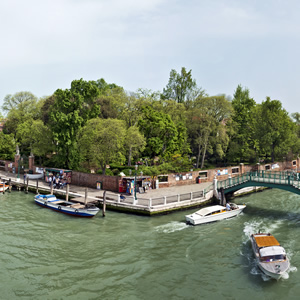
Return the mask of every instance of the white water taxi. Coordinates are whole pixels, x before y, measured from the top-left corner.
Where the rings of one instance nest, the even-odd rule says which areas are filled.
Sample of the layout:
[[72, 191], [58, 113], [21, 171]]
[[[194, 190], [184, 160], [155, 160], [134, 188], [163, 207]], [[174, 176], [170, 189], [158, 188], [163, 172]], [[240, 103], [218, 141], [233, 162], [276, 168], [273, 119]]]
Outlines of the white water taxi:
[[289, 259], [287, 257], [285, 250], [273, 235], [269, 233], [258, 233], [256, 234], [252, 234], [250, 238], [251, 239], [252, 247], [258, 267], [262, 270], [263, 273], [272, 278], [279, 280], [285, 272], [289, 269], [290, 265]]
[[217, 205], [206, 207], [201, 209], [192, 214], [188, 215], [185, 216], [187, 224], [197, 225], [212, 222], [230, 218], [236, 216], [241, 213], [246, 206], [244, 205], [237, 205], [232, 203], [230, 204], [230, 208], [228, 211], [225, 206]]

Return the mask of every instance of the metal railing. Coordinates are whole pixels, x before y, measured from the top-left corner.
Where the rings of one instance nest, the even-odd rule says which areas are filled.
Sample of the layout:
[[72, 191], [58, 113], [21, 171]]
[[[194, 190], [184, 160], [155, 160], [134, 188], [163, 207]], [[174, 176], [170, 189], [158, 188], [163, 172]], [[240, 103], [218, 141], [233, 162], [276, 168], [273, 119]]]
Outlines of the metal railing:
[[237, 185], [250, 181], [276, 184], [281, 185], [290, 185], [295, 187], [299, 189], [300, 187], [300, 173], [298, 173], [291, 171], [257, 171], [253, 172], [248, 172], [236, 177], [229, 178], [222, 181], [218, 181], [218, 189], [223, 188], [225, 189]]

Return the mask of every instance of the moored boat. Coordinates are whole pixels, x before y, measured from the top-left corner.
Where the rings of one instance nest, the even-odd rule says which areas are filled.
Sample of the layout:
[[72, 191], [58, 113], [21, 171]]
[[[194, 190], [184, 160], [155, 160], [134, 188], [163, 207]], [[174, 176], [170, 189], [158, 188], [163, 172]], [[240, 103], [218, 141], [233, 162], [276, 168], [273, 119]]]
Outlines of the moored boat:
[[231, 203], [229, 208], [226, 209], [226, 207], [220, 205], [216, 205], [203, 208], [190, 215], [186, 215], [185, 217], [188, 224], [197, 225], [217, 221], [234, 217], [241, 213], [246, 206], [244, 205], [238, 205]]
[[57, 199], [55, 195], [42, 195], [38, 194], [40, 195], [36, 195], [34, 199], [36, 203], [37, 204], [43, 207], [45, 207], [51, 209], [55, 211], [74, 216], [79, 217], [85, 217], [89, 218], [93, 217], [99, 212], [99, 208], [94, 205], [89, 203], [85, 204], [77, 203], [70, 201], [68, 201]]
[[4, 184], [0, 184], [0, 192], [6, 191], [9, 187], [9, 185], [2, 183]]
[[287, 272], [290, 266], [290, 263], [285, 250], [273, 235], [269, 233], [257, 233], [251, 235], [250, 239], [252, 244], [252, 247], [258, 267], [260, 268], [262, 272], [268, 276], [277, 280], [281, 278], [283, 274]]

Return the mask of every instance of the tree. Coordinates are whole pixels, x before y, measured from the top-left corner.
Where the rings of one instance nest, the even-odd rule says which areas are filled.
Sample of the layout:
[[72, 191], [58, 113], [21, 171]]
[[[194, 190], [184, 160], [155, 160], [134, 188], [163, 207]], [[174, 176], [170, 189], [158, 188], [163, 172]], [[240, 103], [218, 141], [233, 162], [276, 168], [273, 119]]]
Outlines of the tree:
[[189, 139], [193, 148], [193, 152], [196, 153], [197, 160], [196, 165], [197, 169], [199, 167], [200, 159], [201, 157], [201, 168], [203, 168], [205, 159], [207, 152], [211, 154], [215, 151], [216, 157], [223, 158], [228, 146], [229, 139], [225, 128], [226, 124], [230, 117], [231, 109], [231, 105], [224, 95], [219, 96], [203, 97], [197, 98], [188, 109], [188, 120], [187, 124]]
[[78, 163], [78, 151], [76, 145], [78, 132], [86, 123], [89, 119], [97, 117], [100, 112], [100, 108], [96, 101], [96, 100], [99, 95], [99, 89], [93, 83], [85, 81], [81, 79], [72, 81], [70, 89], [63, 90], [59, 89], [53, 94], [55, 99], [50, 111], [49, 120], [50, 127], [53, 133], [54, 139], [57, 143], [57, 162], [61, 167], [70, 168], [74, 168]]
[[30, 149], [30, 152], [36, 156], [43, 157], [47, 155], [48, 153], [52, 153], [54, 149], [54, 146], [52, 133], [48, 127], [44, 125], [42, 120], [38, 120], [28, 119], [24, 123], [20, 123], [17, 128], [16, 136], [22, 148]]
[[255, 108], [256, 104], [253, 98], [250, 98], [250, 94], [247, 88], [243, 89], [239, 84], [234, 94], [234, 97], [232, 101], [233, 112], [232, 117], [232, 125], [234, 129], [235, 133], [231, 138], [230, 145], [231, 150], [235, 149], [235, 152], [231, 151], [231, 161], [243, 161], [250, 160], [253, 155], [255, 150], [258, 151], [258, 144], [255, 139], [254, 128], [254, 124]]
[[278, 100], [271, 100], [268, 96], [261, 104], [257, 105], [257, 109], [255, 119], [255, 134], [258, 138], [260, 149], [260, 154], [266, 156], [271, 156], [272, 162], [274, 162], [276, 157], [281, 158], [287, 155], [291, 148], [293, 144], [295, 129], [295, 124], [293, 123], [286, 110], [282, 108], [282, 103]]
[[1, 159], [6, 160], [13, 160], [14, 158], [15, 153], [16, 149], [16, 145], [15, 140], [12, 134], [4, 134], [1, 130], [0, 133], [0, 155]]
[[125, 123], [123, 121], [114, 119], [102, 119], [96, 118], [88, 121], [86, 125], [81, 129], [78, 135], [78, 143], [80, 151], [82, 164], [87, 164], [89, 168], [102, 168], [102, 174], [105, 174], [107, 164], [115, 162], [118, 163], [124, 163], [125, 157], [123, 152], [124, 148], [124, 141], [126, 133]]
[[170, 73], [170, 77], [167, 86], [163, 89], [163, 93], [161, 95], [161, 99], [170, 99], [174, 100], [179, 103], [183, 103], [188, 100], [192, 100], [197, 98], [199, 96], [204, 94], [204, 91], [200, 88], [197, 87], [196, 80], [192, 79], [191, 70], [187, 72], [183, 66], [180, 74], [176, 72], [173, 68]]
[[11, 109], [19, 107], [17, 108], [21, 109], [23, 105], [25, 107], [31, 104], [32, 103], [36, 103], [37, 101], [37, 97], [32, 94], [31, 92], [26, 91], [22, 91], [20, 92], [13, 94], [15, 95], [10, 95], [10, 94], [5, 97], [3, 101], [2, 110], [6, 113], [8, 113]]
[[131, 159], [137, 157], [137, 155], [144, 151], [146, 143], [144, 136], [141, 134], [137, 126], [132, 126], [128, 128], [126, 135], [125, 143], [125, 147], [128, 153], [128, 166], [131, 166]]
[[143, 111], [143, 115], [138, 124], [140, 130], [144, 135], [146, 139], [147, 143], [144, 153], [144, 155], [149, 157], [160, 156], [163, 158], [166, 158], [173, 154], [180, 149], [182, 145], [178, 144], [178, 132], [176, 127], [174, 123], [171, 119], [169, 115], [161, 112], [156, 111], [150, 106], [145, 106], [142, 111]]

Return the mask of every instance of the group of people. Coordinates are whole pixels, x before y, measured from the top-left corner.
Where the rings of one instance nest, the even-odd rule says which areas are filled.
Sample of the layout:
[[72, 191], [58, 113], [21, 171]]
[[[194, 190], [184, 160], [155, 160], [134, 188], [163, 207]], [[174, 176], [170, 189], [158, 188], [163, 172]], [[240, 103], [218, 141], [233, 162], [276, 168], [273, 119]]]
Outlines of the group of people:
[[67, 186], [67, 182], [66, 179], [65, 179], [58, 175], [59, 176], [55, 176], [54, 175], [50, 176], [48, 180], [50, 188], [52, 183], [53, 183], [53, 188], [58, 189], [63, 188], [66, 184]]

